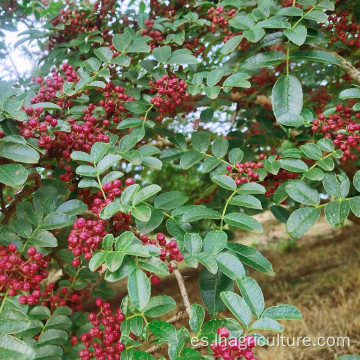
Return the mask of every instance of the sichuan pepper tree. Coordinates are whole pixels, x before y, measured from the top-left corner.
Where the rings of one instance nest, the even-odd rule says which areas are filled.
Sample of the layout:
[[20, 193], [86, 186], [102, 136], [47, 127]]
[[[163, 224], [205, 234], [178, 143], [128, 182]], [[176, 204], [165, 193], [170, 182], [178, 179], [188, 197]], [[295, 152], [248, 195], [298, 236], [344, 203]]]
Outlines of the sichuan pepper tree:
[[[323, 214], [331, 227], [341, 226], [347, 218], [360, 216], [360, 172], [356, 172], [360, 147], [360, 70], [360, 8], [357, 1], [283, 0], [224, 0], [216, 4], [210, 1], [160, 1], [120, 3], [110, 0], [95, 2], [1, 1], [1, 29], [15, 32], [20, 22], [29, 29], [19, 35], [17, 46], [35, 51], [38, 61], [32, 77], [6, 81], [18, 73], [15, 62], [0, 84], [1, 227], [0, 234], [0, 359], [154, 359], [151, 353], [161, 353], [172, 359], [256, 359], [256, 341], [263, 330], [284, 331], [278, 320], [301, 319], [301, 312], [290, 304], [266, 308], [261, 289], [251, 275], [256, 270], [273, 277], [274, 271], [268, 260], [255, 249], [241, 244], [241, 236], [232, 232], [238, 229], [262, 234], [264, 228], [254, 216], [269, 209], [294, 239], [303, 236]], [[166, 276], [177, 282], [183, 302], [175, 316], [165, 316], [177, 305], [170, 295], [151, 296], [152, 290]], [[180, 267], [198, 268], [202, 305], [190, 302]], [[10, 55], [5, 43], [6, 34], [1, 31], [0, 54], [3, 59]], [[246, 336], [234, 343], [213, 342], [218, 334], [224, 338]], [[208, 344], [191, 345], [192, 337], [206, 337]], [[227, 308], [234, 317], [220, 315]]]

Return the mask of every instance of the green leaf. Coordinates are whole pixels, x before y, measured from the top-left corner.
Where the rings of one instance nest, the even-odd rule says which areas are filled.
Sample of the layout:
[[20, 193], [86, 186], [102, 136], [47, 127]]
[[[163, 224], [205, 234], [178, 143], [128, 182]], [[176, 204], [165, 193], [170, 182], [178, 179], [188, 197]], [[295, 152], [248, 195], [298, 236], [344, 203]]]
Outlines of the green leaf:
[[131, 214], [137, 219], [143, 222], [148, 222], [151, 216], [151, 210], [148, 206], [144, 205], [139, 205], [141, 206], [133, 207]]
[[42, 346], [36, 350], [35, 360], [61, 360], [63, 355], [63, 350], [60, 346], [48, 345], [44, 345], [46, 346]]
[[81, 151], [75, 151], [71, 153], [71, 156], [72, 160], [80, 161], [91, 162], [92, 162], [92, 160], [89, 154], [86, 153]]
[[237, 187], [235, 182], [230, 176], [222, 175], [216, 175], [211, 178], [211, 180], [214, 182], [219, 185], [219, 186], [228, 190], [236, 190]]
[[83, 176], [94, 177], [98, 176], [97, 175], [97, 173], [94, 167], [87, 165], [81, 165], [76, 168], [76, 174]]
[[305, 234], [316, 222], [320, 216], [321, 210], [317, 208], [304, 207], [296, 210], [291, 214], [288, 220], [286, 225], [287, 231], [292, 238], [298, 238]]
[[21, 360], [29, 360], [34, 359], [35, 353], [32, 347], [21, 340], [13, 336], [9, 335], [0, 335], [0, 360], [8, 360], [12, 359]]
[[251, 194], [255, 195], [259, 194], [265, 194], [266, 190], [262, 185], [255, 183], [246, 183], [242, 185], [237, 192], [241, 194]]
[[123, 233], [115, 239], [115, 250], [118, 251], [122, 251], [126, 249], [132, 242], [134, 238], [134, 234], [130, 231], [127, 231]]
[[284, 53], [279, 51], [270, 51], [268, 52], [260, 53], [249, 58], [245, 60], [241, 66], [242, 69], [248, 69], [248, 70], [256, 68], [268, 67], [270, 66], [279, 64], [284, 61], [286, 57]]
[[105, 252], [100, 252], [100, 251], [94, 253], [89, 263], [89, 269], [93, 272], [96, 270], [105, 262], [107, 253]]
[[235, 280], [239, 277], [245, 276], [245, 271], [244, 267], [240, 261], [232, 254], [228, 252], [222, 252], [216, 255], [216, 260], [219, 268], [224, 274], [230, 278], [230, 279]]
[[130, 204], [133, 198], [140, 188], [140, 185], [138, 184], [132, 184], [134, 185], [127, 186], [125, 190], [122, 192], [121, 197], [121, 203], [126, 204]]
[[8, 186], [10, 186], [14, 188], [18, 188], [23, 184], [26, 182], [28, 174], [27, 170], [21, 165], [17, 164], [6, 164], [0, 166], [0, 182]]
[[233, 290], [233, 281], [222, 273], [220, 270], [217, 274], [212, 274], [208, 271], [206, 269], [202, 269], [199, 274], [199, 283], [202, 300], [206, 308], [210, 314], [214, 316], [225, 309], [225, 305], [220, 296], [220, 292], [228, 290]]
[[302, 160], [289, 158], [284, 158], [286, 159], [280, 159], [280, 167], [284, 168], [286, 170], [299, 173], [304, 172], [308, 170], [308, 167]]
[[246, 39], [251, 42], [255, 42], [254, 43], [258, 42], [263, 38], [266, 33], [264, 29], [260, 28], [252, 28], [254, 29], [249, 29], [244, 31], [243, 34]]
[[222, 215], [218, 212], [205, 206], [201, 205], [192, 207], [183, 215], [182, 220], [184, 222], [192, 222], [197, 221], [203, 219], [220, 219]]
[[231, 291], [226, 291], [221, 293], [221, 298], [225, 304], [226, 306], [235, 317], [243, 324], [247, 327], [250, 324], [251, 320], [251, 311], [249, 307], [243, 298], [237, 294]]
[[172, 297], [164, 295], [158, 295], [160, 296], [155, 296], [150, 298], [149, 302], [143, 311], [146, 316], [151, 317], [158, 317], [163, 315], [174, 309], [176, 305], [176, 303]]
[[289, 16], [302, 16], [303, 14], [303, 10], [297, 7], [282, 7], [278, 13], [278, 15]]
[[244, 30], [249, 29], [254, 27], [254, 22], [251, 16], [249, 15], [238, 15], [233, 18], [229, 20], [229, 24], [233, 27], [237, 29]]
[[5, 305], [0, 315], [0, 338], [4, 334], [15, 334], [22, 331], [26, 330], [30, 325], [30, 320], [26, 314], [17, 307], [10, 302], [5, 299], [1, 301], [5, 301]]
[[132, 203], [133, 206], [138, 204], [139, 203], [144, 201], [161, 191], [161, 187], [159, 185], [153, 184], [145, 187], [138, 191], [133, 198]]
[[167, 343], [172, 344], [170, 343], [176, 344], [178, 341], [176, 330], [174, 326], [164, 321], [160, 321], [156, 320], [149, 323], [149, 327], [151, 332], [157, 337], [161, 339], [163, 341]]
[[289, 196], [294, 200], [302, 204], [309, 205], [320, 205], [320, 196], [317, 190], [313, 188], [305, 182], [301, 180], [295, 180], [286, 184], [285, 189]]
[[350, 200], [350, 206], [351, 210], [354, 214], [355, 216], [360, 217], [360, 196], [355, 196], [357, 197], [352, 197]]
[[195, 56], [188, 54], [176, 54], [175, 51], [167, 62], [169, 64], [175, 64], [179, 65], [190, 64], [197, 64], [198, 62]]
[[64, 315], [54, 315], [50, 317], [46, 323], [45, 328], [48, 329], [55, 329], [66, 330], [70, 327], [72, 323], [69, 317]]
[[202, 248], [202, 240], [199, 234], [195, 233], [186, 233], [184, 237], [184, 240], [185, 246], [187, 250], [190, 254], [194, 254], [200, 252]]
[[139, 265], [146, 270], [156, 274], [163, 275], [169, 275], [169, 270], [167, 266], [163, 261], [156, 257], [148, 257], [150, 258], [140, 259], [138, 261]]
[[167, 46], [157, 47], [153, 50], [152, 54], [155, 58], [157, 62], [162, 63], [166, 63], [169, 59], [171, 56], [172, 51], [170, 46], [166, 45]]
[[16, 142], [6, 141], [0, 141], [0, 157], [2, 157], [13, 160], [17, 162], [23, 163], [34, 164], [38, 163], [40, 157], [38, 152], [33, 149], [28, 145]]
[[107, 47], [99, 47], [101, 48], [97, 48], [94, 50], [94, 54], [102, 61], [106, 63], [110, 63], [113, 57], [113, 54], [111, 50]]
[[105, 261], [109, 271], [114, 272], [119, 269], [122, 264], [123, 260], [125, 255], [121, 253], [113, 252], [109, 252], [111, 253], [107, 253], [106, 256]]
[[221, 87], [219, 86], [211, 86], [213, 87], [206, 86], [204, 89], [206, 96], [213, 100], [217, 98], [220, 93], [221, 89]]
[[142, 270], [137, 267], [129, 276], [127, 284], [128, 292], [131, 299], [135, 307], [140, 311], [144, 309], [147, 305], [149, 301], [150, 297], [151, 287], [150, 282], [148, 278]]
[[35, 307], [29, 312], [29, 316], [33, 319], [44, 320], [50, 317], [51, 316], [50, 309], [45, 306], [42, 306], [40, 305]]
[[241, 262], [246, 264], [270, 276], [274, 276], [273, 268], [271, 264], [261, 253], [254, 249], [250, 247], [241, 244], [235, 243], [228, 243], [227, 247]]
[[98, 71], [100, 67], [100, 63], [98, 59], [94, 58], [90, 58], [85, 61], [84, 62], [85, 67], [91, 72], [95, 72], [94, 73]]
[[36, 245], [40, 247], [57, 247], [58, 244], [56, 239], [54, 235], [48, 231], [42, 229], [38, 229], [33, 233], [29, 239], [29, 242]]
[[131, 40], [131, 34], [127, 31], [123, 32], [125, 33], [119, 34], [115, 34], [113, 37], [113, 44], [116, 50], [117, 50], [122, 53], [122, 52], [126, 52], [125, 51], [130, 44]]
[[256, 27], [266, 28], [275, 29], [289, 29], [291, 28], [291, 24], [286, 20], [280, 17], [273, 17], [271, 18], [266, 20], [260, 21], [260, 22], [256, 24]]
[[[301, 84], [297, 78], [292, 75], [286, 76], [281, 76], [276, 82], [272, 90], [272, 97], [273, 111], [276, 118], [278, 120], [286, 114], [288, 120], [290, 114], [291, 114], [290, 118], [295, 114], [295, 120], [297, 115], [300, 115], [303, 105], [303, 95], [302, 88]], [[294, 124], [295, 125], [286, 124], [282, 122], [283, 125], [293, 126], [297, 126], [297, 119]], [[303, 124], [301, 122], [299, 125]]]
[[360, 170], [356, 172], [353, 178], [353, 183], [355, 188], [359, 193], [360, 191]]
[[205, 132], [193, 132], [191, 138], [191, 143], [196, 150], [203, 153], [207, 151], [209, 144], [209, 137], [207, 133]]
[[29, 105], [35, 109], [42, 106], [43, 110], [61, 110], [61, 107], [59, 105], [49, 102], [43, 102]]
[[277, 205], [273, 205], [270, 209], [275, 218], [284, 223], [286, 223], [291, 213], [285, 208], [281, 206]]
[[186, 152], [181, 156], [180, 163], [181, 168], [185, 170], [190, 168], [201, 161], [204, 155], [197, 151], [192, 150]]
[[251, 195], [237, 195], [230, 200], [229, 204], [232, 205], [261, 210], [263, 209], [261, 202], [255, 197]]
[[325, 12], [317, 10], [316, 10], [309, 12], [305, 13], [304, 18], [306, 19], [313, 20], [320, 23], [327, 23], [328, 19], [327, 15]]
[[230, 318], [224, 318], [220, 319], [213, 319], [208, 321], [204, 324], [199, 337], [205, 337], [209, 342], [214, 341], [217, 337], [217, 329], [220, 327], [226, 327], [230, 333], [230, 337], [239, 338], [243, 333], [242, 327], [239, 322], [234, 319]]
[[203, 265], [205, 266], [205, 267], [210, 273], [215, 274], [216, 274], [218, 270], [218, 266], [216, 261], [214, 257], [211, 255], [204, 252], [196, 252], [198, 253], [193, 253], [192, 256]]
[[317, 165], [323, 169], [323, 170], [328, 171], [332, 171], [334, 169], [335, 165], [333, 159], [329, 158], [324, 158], [322, 159], [317, 161], [316, 164]]
[[307, 29], [305, 26], [301, 25], [297, 25], [295, 28], [289, 29], [285, 29], [284, 32], [285, 36], [292, 42], [296, 45], [299, 46], [303, 45], [306, 39], [307, 33]]
[[77, 219], [73, 216], [67, 214], [55, 212], [48, 214], [43, 220], [41, 226], [42, 229], [49, 230], [59, 229], [60, 228], [72, 225], [75, 221]]
[[70, 215], [78, 215], [84, 213], [88, 208], [86, 204], [82, 201], [77, 199], [73, 199], [67, 201], [63, 203], [56, 209], [56, 213], [60, 213]]
[[259, 318], [263, 311], [265, 307], [264, 297], [260, 287], [255, 280], [250, 277], [244, 276], [244, 277], [237, 279], [236, 282], [244, 299], [251, 310], [252, 313], [255, 318]]
[[98, 163], [106, 154], [110, 146], [110, 143], [99, 142], [95, 142], [97, 143], [94, 143], [92, 147], [91, 146], [90, 156], [93, 163]]
[[63, 345], [65, 344], [68, 338], [68, 334], [66, 331], [57, 329], [48, 329], [41, 333], [38, 340], [38, 344], [41, 345], [39, 344]]
[[262, 317], [262, 318], [254, 322], [251, 326], [251, 330], [268, 330], [282, 333], [283, 331], [284, 330], [282, 325], [275, 320], [268, 318]]
[[220, 51], [222, 54], [227, 55], [232, 52], [238, 47], [241, 42], [243, 38], [243, 35], [238, 35], [229, 39], [223, 46]]
[[270, 318], [276, 320], [302, 320], [302, 316], [300, 312], [295, 306], [291, 305], [277, 305], [279, 306], [274, 306], [267, 309], [263, 312], [262, 317]]
[[330, 152], [334, 151], [334, 146], [333, 142], [329, 139], [325, 138], [321, 138], [317, 143], [317, 144], [322, 150], [326, 152]]
[[136, 53], [148, 53], [151, 51], [151, 47], [147, 44], [147, 41], [151, 38], [147, 37], [141, 37], [136, 39], [127, 47], [126, 52], [129, 53], [135, 52]]
[[226, 154], [228, 150], [229, 144], [227, 140], [223, 138], [218, 138], [220, 139], [215, 140], [212, 145], [212, 151], [214, 156], [219, 158], [223, 158]]
[[350, 181], [346, 175], [341, 174], [337, 175], [334, 173], [326, 173], [322, 182], [325, 190], [329, 194], [333, 197], [338, 198], [344, 198], [348, 195], [350, 188]]
[[237, 148], [233, 148], [229, 153], [229, 161], [231, 164], [240, 163], [242, 160], [244, 156], [244, 152], [241, 149]]
[[300, 146], [301, 151], [303, 152], [305, 156], [311, 159], [318, 160], [322, 157], [322, 151], [319, 145], [313, 144], [311, 143], [307, 143], [307, 144]]
[[328, 64], [341, 65], [341, 63], [336, 57], [325, 51], [319, 50], [300, 50], [302, 51], [292, 52], [290, 55], [290, 59], [293, 60], [307, 60], [309, 61], [323, 63]]
[[132, 244], [123, 251], [127, 253], [126, 254], [142, 257], [150, 257], [149, 250], [145, 247], [143, 245], [137, 244]]
[[223, 86], [226, 87], [242, 87], [247, 88], [251, 87], [251, 83], [245, 79], [248, 79], [249, 77], [250, 76], [246, 73], [236, 73], [231, 75], [224, 81]]
[[352, 99], [356, 98], [360, 98], [360, 89], [358, 88], [349, 88], [351, 89], [346, 89], [340, 92], [339, 97], [339, 98], [343, 99], [352, 98]]
[[349, 201], [338, 201], [334, 202], [330, 202], [326, 204], [325, 209], [325, 217], [328, 223], [334, 228], [338, 227], [342, 225], [343, 225], [349, 214], [350, 210], [350, 205]]
[[111, 167], [117, 163], [121, 158], [121, 156], [113, 154], [107, 154], [98, 162], [97, 167], [97, 172], [101, 175]]
[[224, 221], [231, 226], [238, 228], [241, 228], [245, 230], [254, 232], [259, 233], [263, 233], [263, 228], [262, 226], [257, 220], [250, 216], [246, 214], [238, 213], [229, 213], [231, 214], [227, 214], [224, 218]]
[[214, 230], [209, 232], [208, 232], [204, 240], [204, 251], [210, 254], [215, 255], [216, 255], [223, 250], [226, 246], [228, 238], [226, 233], [224, 231], [220, 230]]
[[159, 195], [154, 199], [154, 206], [159, 209], [166, 210], [171, 210], [173, 209], [181, 206], [188, 201], [188, 197], [183, 193], [179, 191], [173, 191], [169, 192], [166, 192]]
[[204, 162], [203, 164], [202, 171], [205, 173], [207, 173], [211, 171], [218, 166], [221, 162], [221, 160], [214, 157], [206, 157]]
[[197, 334], [200, 331], [205, 318], [205, 312], [202, 306], [197, 304], [193, 304], [190, 309], [190, 313], [189, 324], [192, 331]]

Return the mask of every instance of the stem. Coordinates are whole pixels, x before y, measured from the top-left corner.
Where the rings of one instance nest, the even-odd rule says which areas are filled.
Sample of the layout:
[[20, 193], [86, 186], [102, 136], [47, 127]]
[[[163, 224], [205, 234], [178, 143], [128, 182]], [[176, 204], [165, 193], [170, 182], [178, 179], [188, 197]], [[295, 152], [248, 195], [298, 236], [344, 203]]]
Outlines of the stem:
[[221, 217], [220, 231], [221, 230], [223, 229], [223, 223], [226, 211], [230, 201], [236, 193], [237, 193], [238, 189], [235, 189], [234, 191], [226, 201]]
[[[336, 150], [333, 150], [332, 152], [325, 156], [321, 158], [313, 165], [303, 174], [305, 174], [305, 173], [310, 171], [316, 167], [317, 165], [317, 163], [318, 161], [323, 160], [332, 156], [335, 151], [336, 153]], [[304, 180], [305, 176], [305, 175], [303, 175], [301, 179], [302, 180]]]
[[153, 103], [145, 113], [144, 118], [142, 124], [143, 126], [145, 123], [145, 122], [147, 119], [148, 114], [154, 106]]
[[303, 20], [306, 15], [313, 11], [316, 7], [316, 5], [313, 6], [313, 7], [300, 17], [300, 19], [290, 28], [293, 29]]
[[173, 259], [170, 263], [174, 270], [173, 271], [174, 274], [178, 283], [178, 284], [183, 301], [187, 315], [190, 317], [190, 303], [186, 288], [181, 274], [177, 267], [177, 265], [175, 261]]
[[0, 309], [0, 314], [1, 314], [3, 309], [8, 295], [9, 290], [9, 288], [6, 292], [1, 304]]

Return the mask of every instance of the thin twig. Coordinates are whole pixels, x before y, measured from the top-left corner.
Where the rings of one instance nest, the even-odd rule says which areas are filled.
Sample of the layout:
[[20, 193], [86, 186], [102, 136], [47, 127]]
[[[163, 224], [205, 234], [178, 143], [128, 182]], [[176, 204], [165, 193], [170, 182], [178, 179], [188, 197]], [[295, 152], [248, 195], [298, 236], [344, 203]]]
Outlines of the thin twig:
[[173, 259], [170, 263], [173, 268], [173, 272], [177, 280], [180, 291], [187, 314], [190, 318], [190, 303], [189, 299], [185, 285], [183, 278], [180, 272], [177, 267], [176, 263]]

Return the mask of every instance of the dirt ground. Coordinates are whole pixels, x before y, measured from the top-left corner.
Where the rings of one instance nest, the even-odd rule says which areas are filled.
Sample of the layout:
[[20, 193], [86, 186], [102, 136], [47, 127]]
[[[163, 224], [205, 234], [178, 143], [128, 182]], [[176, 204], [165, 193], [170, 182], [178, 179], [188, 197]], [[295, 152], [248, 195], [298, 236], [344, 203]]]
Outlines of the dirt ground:
[[[283, 303], [293, 304], [300, 309], [304, 317], [304, 321], [281, 321], [285, 328], [284, 335], [289, 338], [303, 336], [307, 336], [316, 341], [317, 337], [349, 337], [351, 342], [350, 347], [335, 346], [285, 347], [265, 347], [257, 349], [256, 354], [260, 360], [332, 360], [344, 354], [360, 354], [360, 226], [350, 222], [340, 229], [331, 229], [324, 219], [320, 220], [308, 234], [296, 242], [291, 241], [285, 231], [285, 225], [278, 222], [268, 213], [264, 213], [260, 219], [264, 227], [264, 235], [256, 235], [246, 232], [239, 232], [235, 240], [247, 245], [252, 244], [257, 246], [273, 265], [276, 276], [272, 278], [251, 269], [251, 275], [258, 281], [264, 293], [267, 307]], [[173, 296], [179, 305], [170, 315], [174, 314], [183, 309], [180, 294], [175, 280], [171, 278], [153, 288], [153, 294], [167, 294]], [[186, 269], [181, 269], [185, 279], [185, 283], [192, 303], [201, 303], [197, 280], [197, 271]], [[186, 325], [186, 320], [176, 326]], [[159, 352], [155, 356], [166, 354]]]

